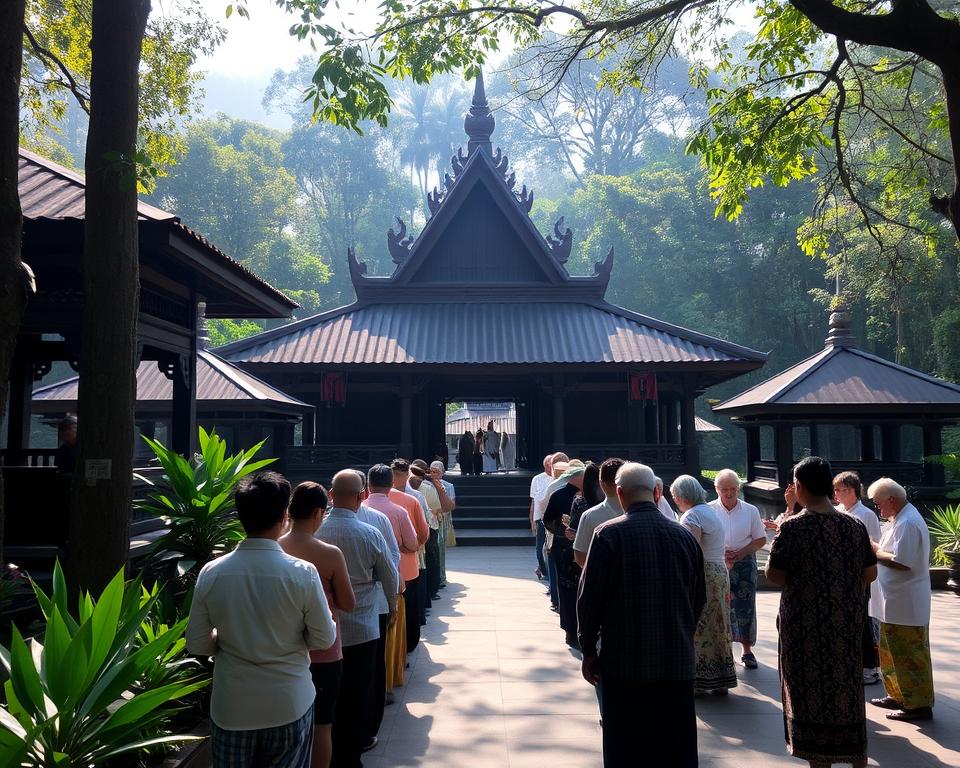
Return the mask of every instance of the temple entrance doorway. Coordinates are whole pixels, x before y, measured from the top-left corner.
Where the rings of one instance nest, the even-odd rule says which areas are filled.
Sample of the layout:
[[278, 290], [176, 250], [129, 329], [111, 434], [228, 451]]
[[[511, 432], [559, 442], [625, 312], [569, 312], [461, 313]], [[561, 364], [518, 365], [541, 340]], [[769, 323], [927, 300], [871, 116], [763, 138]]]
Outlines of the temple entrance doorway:
[[477, 475], [504, 474], [518, 471], [525, 458], [526, 440], [518, 420], [518, 400], [483, 401], [454, 399], [445, 402], [445, 437], [449, 456], [448, 467], [462, 475]]

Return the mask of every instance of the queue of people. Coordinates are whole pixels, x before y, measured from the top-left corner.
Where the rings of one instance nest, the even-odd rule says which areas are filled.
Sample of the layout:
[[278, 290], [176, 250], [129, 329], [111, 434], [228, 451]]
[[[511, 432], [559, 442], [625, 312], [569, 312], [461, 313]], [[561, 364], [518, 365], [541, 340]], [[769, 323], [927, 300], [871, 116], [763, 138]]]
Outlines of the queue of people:
[[376, 464], [366, 473], [344, 468], [333, 477], [329, 492], [316, 482], [304, 482], [293, 489], [283, 475], [265, 470], [242, 480], [235, 493], [236, 512], [247, 536], [234, 551], [206, 565], [197, 578], [186, 634], [187, 648], [192, 654], [214, 658], [211, 716], [213, 766], [217, 767], [360, 768], [363, 753], [376, 746], [386, 706], [392, 702], [392, 689], [404, 683], [407, 655], [417, 647], [432, 601], [446, 585], [445, 560], [446, 538], [455, 504], [455, 487], [444, 479], [444, 463], [394, 459], [390, 465]]
[[740, 499], [740, 480], [733, 470], [721, 470], [714, 479], [717, 499], [709, 503], [699, 479], [681, 474], [669, 487], [680, 514], [676, 518], [651, 467], [610, 458], [598, 466], [557, 453], [544, 457], [544, 471], [531, 481], [529, 520], [537, 542], [536, 576], [548, 582], [547, 592], [569, 646], [582, 652], [582, 675], [597, 691], [603, 734], [604, 766], [697, 766], [695, 698], [704, 695], [727, 696], [739, 683], [732, 648], [738, 643], [744, 675], [756, 669], [758, 552], [767, 545], [766, 529], [775, 531], [765, 569], [767, 582], [783, 587], [778, 617], [778, 656], [787, 750], [817, 768], [838, 763], [866, 766], [867, 746], [864, 687], [882, 682], [887, 695], [869, 700], [895, 720], [914, 721], [932, 718], [934, 693], [929, 641], [930, 601], [929, 532], [902, 486], [887, 477], [873, 483], [866, 494], [887, 524], [862, 503], [860, 477], [849, 471], [833, 476], [828, 461], [810, 456], [797, 464], [785, 497], [788, 509], [774, 521], [763, 521], [757, 508]]

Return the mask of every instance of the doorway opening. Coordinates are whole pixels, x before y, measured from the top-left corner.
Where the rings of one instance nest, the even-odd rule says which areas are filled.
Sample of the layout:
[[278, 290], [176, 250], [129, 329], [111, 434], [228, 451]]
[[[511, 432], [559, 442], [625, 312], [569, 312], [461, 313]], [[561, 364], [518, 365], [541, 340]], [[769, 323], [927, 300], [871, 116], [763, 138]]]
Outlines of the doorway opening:
[[525, 441], [518, 417], [516, 400], [479, 401], [475, 400], [447, 399], [445, 403], [445, 436], [449, 456], [448, 469], [463, 475], [501, 475], [517, 472], [525, 456]]

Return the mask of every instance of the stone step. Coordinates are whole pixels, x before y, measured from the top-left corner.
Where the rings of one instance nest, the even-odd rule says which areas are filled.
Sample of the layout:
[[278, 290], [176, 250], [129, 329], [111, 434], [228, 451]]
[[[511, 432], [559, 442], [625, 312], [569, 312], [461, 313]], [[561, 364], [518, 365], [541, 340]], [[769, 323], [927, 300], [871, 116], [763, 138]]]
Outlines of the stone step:
[[527, 546], [533, 548], [536, 539], [527, 529], [526, 531], [489, 528], [475, 529], [456, 530], [456, 536], [457, 546]]
[[478, 529], [483, 528], [516, 530], [517, 529], [525, 529], [529, 530], [529, 523], [528, 518], [522, 517], [493, 516], [483, 517], [469, 515], [467, 516], [454, 516], [454, 525], [457, 530], [462, 529]]

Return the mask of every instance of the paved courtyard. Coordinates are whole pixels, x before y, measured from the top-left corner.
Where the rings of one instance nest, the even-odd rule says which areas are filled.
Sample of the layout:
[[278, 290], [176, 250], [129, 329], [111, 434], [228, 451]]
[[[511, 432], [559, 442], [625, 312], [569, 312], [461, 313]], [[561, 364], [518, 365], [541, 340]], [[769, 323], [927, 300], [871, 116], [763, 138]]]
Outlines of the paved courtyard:
[[[540, 584], [533, 578], [533, 553], [520, 547], [478, 548], [451, 549], [447, 558], [449, 585], [435, 605], [420, 647], [412, 656], [406, 685], [396, 690], [396, 703], [388, 708], [377, 748], [364, 756], [365, 767], [430, 766], [437, 768], [594, 768], [600, 765], [601, 735], [594, 692], [579, 675], [579, 656], [568, 649]], [[776, 632], [774, 622], [779, 593], [760, 594], [760, 640], [756, 651], [761, 669], [748, 673], [738, 666], [741, 682], [728, 699], [698, 698], [700, 765], [709, 767], [786, 766], [807, 765], [785, 754], [776, 664]], [[932, 636], [937, 698], [934, 721], [918, 725], [887, 721], [880, 710], [868, 706], [870, 765], [888, 768], [927, 768], [932, 765], [960, 768], [960, 597], [942, 591], [934, 595]], [[638, 745], [637, 768], [648, 766]], [[868, 696], [880, 695], [879, 685], [866, 689]]]

